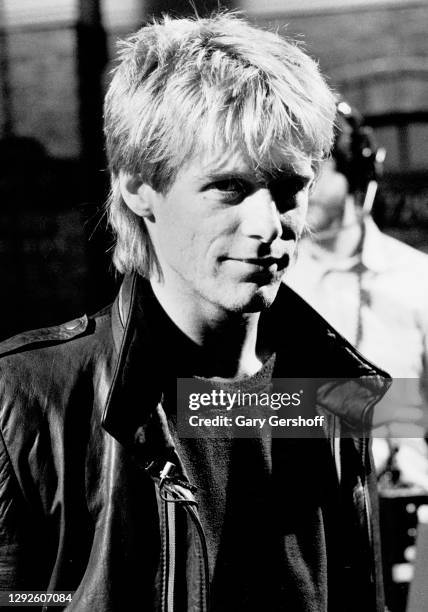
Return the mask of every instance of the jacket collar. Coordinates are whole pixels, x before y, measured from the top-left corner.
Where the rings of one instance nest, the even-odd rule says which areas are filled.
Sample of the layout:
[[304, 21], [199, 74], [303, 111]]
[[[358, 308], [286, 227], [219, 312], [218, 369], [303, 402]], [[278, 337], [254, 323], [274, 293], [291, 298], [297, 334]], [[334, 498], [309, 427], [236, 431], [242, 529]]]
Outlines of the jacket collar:
[[161, 367], [158, 362], [159, 354], [159, 345], [153, 341], [153, 331], [150, 327], [147, 315], [142, 310], [142, 287], [147, 281], [135, 274], [125, 277], [118, 295], [112, 307], [112, 332], [116, 361], [112, 380], [102, 418], [102, 426], [123, 445], [134, 447], [145, 434], [149, 422], [162, 398], [162, 384]]
[[[173, 448], [163, 412], [159, 407], [166, 385], [175, 383], [177, 372], [174, 368], [183, 361], [182, 356], [184, 350], [186, 363], [200, 359], [201, 351], [178, 330], [153, 297], [148, 281], [135, 274], [125, 278], [112, 310], [112, 332], [117, 358], [111, 384], [102, 419], [103, 427], [120, 442], [127, 446], [147, 441], [149, 432], [154, 439], [160, 435], [168, 448]], [[324, 408], [345, 420], [350, 428], [356, 430], [367, 420], [368, 409], [380, 399], [389, 387], [390, 376], [363, 357], [352, 345], [332, 328], [317, 312], [290, 288], [282, 284], [273, 305], [261, 319], [261, 332], [270, 334], [277, 353], [274, 377], [320, 379], [320, 400]], [[175, 353], [171, 335], [180, 335], [179, 353]], [[362, 402], [348, 400], [355, 399], [355, 387], [360, 387]], [[342, 379], [352, 379], [348, 385], [336, 385]], [[168, 358], [172, 345], [172, 357]]]

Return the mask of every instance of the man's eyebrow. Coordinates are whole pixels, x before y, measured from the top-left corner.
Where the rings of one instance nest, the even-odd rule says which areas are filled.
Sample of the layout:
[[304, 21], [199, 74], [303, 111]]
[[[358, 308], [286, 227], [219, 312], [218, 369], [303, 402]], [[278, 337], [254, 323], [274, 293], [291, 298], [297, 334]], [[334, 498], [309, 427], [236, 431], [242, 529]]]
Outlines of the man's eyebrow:
[[216, 182], [220, 182], [234, 179], [246, 182], [260, 184], [266, 184], [272, 182], [278, 182], [286, 180], [295, 181], [300, 181], [306, 184], [314, 179], [314, 174], [312, 171], [308, 172], [298, 172], [290, 168], [276, 169], [270, 172], [250, 169], [246, 170], [213, 170], [204, 174], [199, 178], [200, 182], [207, 184]]
[[297, 181], [301, 181], [305, 183], [312, 181], [314, 178], [314, 172], [298, 172], [290, 170], [286, 170], [284, 171], [280, 171], [272, 175], [271, 179], [273, 182], [278, 181], [286, 180]]
[[226, 171], [221, 170], [219, 171], [212, 171], [200, 178], [204, 182], [219, 182], [228, 180], [232, 179], [236, 179], [244, 181], [254, 181], [256, 178], [255, 173], [250, 170], [246, 171], [239, 170], [235, 170], [231, 169]]

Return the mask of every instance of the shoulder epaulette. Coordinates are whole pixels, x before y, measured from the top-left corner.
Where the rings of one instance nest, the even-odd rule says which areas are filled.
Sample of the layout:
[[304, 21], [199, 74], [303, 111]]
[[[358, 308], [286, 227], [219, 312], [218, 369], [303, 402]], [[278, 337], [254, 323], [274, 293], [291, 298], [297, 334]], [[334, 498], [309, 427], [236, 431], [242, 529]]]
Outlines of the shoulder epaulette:
[[67, 341], [82, 335], [87, 331], [88, 325], [88, 317], [84, 314], [83, 316], [59, 325], [50, 327], [27, 331], [0, 342], [0, 356], [4, 356], [10, 353], [15, 353], [41, 345], [45, 344], [62, 342]]

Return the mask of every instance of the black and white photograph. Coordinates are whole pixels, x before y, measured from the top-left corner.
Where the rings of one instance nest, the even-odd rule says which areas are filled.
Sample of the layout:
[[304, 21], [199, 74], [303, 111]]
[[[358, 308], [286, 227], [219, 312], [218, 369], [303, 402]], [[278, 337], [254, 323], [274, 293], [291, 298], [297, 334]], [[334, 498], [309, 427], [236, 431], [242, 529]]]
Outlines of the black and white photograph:
[[0, 609], [83, 612], [428, 612], [428, 3], [424, 0], [0, 0], [0, 577]]

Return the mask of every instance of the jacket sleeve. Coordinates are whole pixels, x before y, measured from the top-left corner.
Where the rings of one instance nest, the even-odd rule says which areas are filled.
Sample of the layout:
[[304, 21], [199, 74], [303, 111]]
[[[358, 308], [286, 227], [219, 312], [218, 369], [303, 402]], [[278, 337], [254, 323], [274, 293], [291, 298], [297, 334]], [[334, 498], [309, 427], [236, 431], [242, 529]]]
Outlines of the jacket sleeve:
[[[40, 513], [28, 500], [16, 473], [16, 466], [24, 459], [16, 457], [14, 462], [4, 438], [4, 430], [0, 430], [0, 590], [45, 590], [49, 582], [49, 576], [52, 565], [52, 547], [46, 521], [41, 518]], [[15, 420], [20, 421], [19, 415]]]
[[0, 436], [0, 590], [13, 590], [24, 586], [22, 582], [22, 572], [24, 564], [25, 547], [24, 520], [24, 502], [18, 486], [2, 436]]
[[[70, 394], [75, 390], [74, 383], [80, 371], [80, 361], [75, 359], [74, 379], [69, 370], [72, 359], [65, 347], [70, 341], [87, 334], [88, 319], [84, 316], [63, 325], [26, 332], [0, 343], [0, 590], [45, 590], [55, 583], [59, 552], [64, 539], [63, 520], [63, 491], [64, 461], [59, 459], [61, 451], [54, 455], [54, 448], [60, 448], [64, 429], [61, 410], [68, 400], [63, 398], [64, 385], [71, 381], [66, 391]], [[73, 571], [71, 557], [67, 556], [60, 561]], [[73, 496], [67, 507], [73, 507]]]

